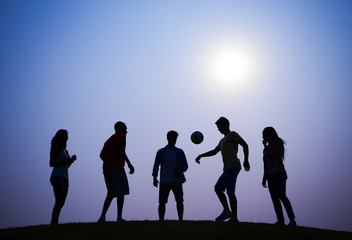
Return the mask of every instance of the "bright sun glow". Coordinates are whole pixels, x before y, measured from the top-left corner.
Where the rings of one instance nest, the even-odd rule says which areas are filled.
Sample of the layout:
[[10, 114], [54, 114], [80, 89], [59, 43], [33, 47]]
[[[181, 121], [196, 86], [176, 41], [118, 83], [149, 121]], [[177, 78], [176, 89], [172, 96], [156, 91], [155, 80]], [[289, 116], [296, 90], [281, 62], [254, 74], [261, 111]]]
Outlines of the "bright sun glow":
[[249, 67], [248, 59], [244, 56], [234, 51], [224, 51], [215, 56], [214, 57], [214, 62], [212, 63], [212, 67], [211, 72], [216, 79], [228, 82], [236, 81], [244, 79], [248, 73]]
[[242, 47], [234, 46], [224, 46], [224, 44], [221, 48], [213, 49], [213, 51], [209, 52], [207, 59], [207, 65], [206, 69], [207, 75], [211, 80], [216, 82], [216, 84], [224, 85], [226, 86], [234, 84], [238, 85], [246, 83], [253, 75], [254, 61], [248, 50]]

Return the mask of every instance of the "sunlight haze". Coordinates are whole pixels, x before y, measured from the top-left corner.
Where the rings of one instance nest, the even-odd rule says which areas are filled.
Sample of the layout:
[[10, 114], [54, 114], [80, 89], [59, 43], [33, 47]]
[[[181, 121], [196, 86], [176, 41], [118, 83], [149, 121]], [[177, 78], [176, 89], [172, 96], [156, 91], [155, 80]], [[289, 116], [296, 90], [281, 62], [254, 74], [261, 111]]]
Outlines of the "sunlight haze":
[[[85, 1], [1, 0], [0, 5], [0, 142], [1, 149], [0, 174], [0, 228], [45, 224], [49, 224], [55, 198], [50, 181], [49, 153], [51, 140], [58, 129], [67, 129], [69, 136], [67, 148], [71, 155], [77, 154], [77, 161], [69, 168], [69, 188], [67, 198], [58, 222], [97, 222], [107, 193], [99, 154], [105, 142], [114, 132], [114, 123], [124, 121], [128, 128], [126, 152], [135, 168], [135, 174], [128, 175], [130, 194], [125, 199], [123, 217], [128, 220], [158, 220], [158, 189], [153, 186], [152, 169], [156, 152], [167, 144], [166, 135], [169, 130], [176, 130], [179, 135], [176, 146], [184, 150], [189, 165], [184, 186], [184, 220], [213, 220], [223, 210], [213, 189], [223, 167], [221, 155], [203, 159], [200, 165], [194, 162], [198, 155], [215, 148], [223, 136], [216, 128], [215, 121], [222, 115], [230, 120], [230, 129], [239, 133], [248, 144], [251, 171], [240, 171], [237, 181], [238, 216], [240, 221], [275, 223], [276, 218], [268, 189], [262, 188], [263, 162], [262, 129], [272, 125], [286, 142], [287, 194], [294, 208], [298, 225], [339, 230], [352, 231], [352, 150], [350, 146], [352, 115], [351, 73], [352, 65], [352, 1], [339, 0], [283, 1], [276, 0], [164, 1]], [[174, 197], [170, 195], [166, 210], [165, 219], [177, 219]], [[192, 143], [189, 136], [195, 131], [203, 132], [204, 140], [199, 146]], [[106, 217], [108, 221], [116, 221], [116, 203], [113, 202]], [[243, 152], [240, 146], [238, 156], [243, 164]]]

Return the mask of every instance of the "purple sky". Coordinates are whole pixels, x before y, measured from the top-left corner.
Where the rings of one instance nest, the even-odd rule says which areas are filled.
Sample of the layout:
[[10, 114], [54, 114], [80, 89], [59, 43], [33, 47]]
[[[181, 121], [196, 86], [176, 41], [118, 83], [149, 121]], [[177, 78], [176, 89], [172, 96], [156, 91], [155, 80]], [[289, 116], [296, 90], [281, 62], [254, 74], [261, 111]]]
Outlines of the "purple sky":
[[[158, 190], [153, 187], [151, 173], [156, 151], [166, 145], [166, 132], [172, 129], [179, 133], [177, 145], [185, 151], [189, 165], [184, 186], [185, 198], [185, 220], [212, 220], [223, 210], [212, 188], [222, 171], [221, 155], [205, 159], [198, 166], [194, 161], [197, 155], [214, 148], [222, 136], [217, 130], [214, 122], [222, 115], [231, 121], [231, 129], [236, 131], [249, 143], [251, 171], [238, 174], [237, 191], [240, 221], [274, 223], [276, 218], [268, 191], [261, 186], [262, 170], [262, 156], [261, 133], [264, 127], [273, 126], [287, 143], [286, 168], [288, 172], [287, 192], [296, 214], [298, 225], [352, 231], [352, 148], [349, 140], [352, 135], [352, 83], [352, 1], [232, 1], [107, 1], [48, 1], [2, 0], [0, 4], [0, 131], [1, 154], [0, 169], [0, 228], [49, 223], [54, 197], [50, 182], [49, 152], [51, 139], [59, 128], [69, 130], [68, 150], [79, 158], [70, 169], [70, 186], [67, 200], [60, 217], [60, 222], [94, 222], [98, 219], [106, 193], [99, 153], [105, 141], [113, 132], [113, 124], [120, 119], [128, 125], [127, 153], [136, 170], [134, 175], [129, 175], [131, 194], [126, 197], [123, 217], [129, 220], [157, 220]], [[229, 85], [209, 77], [204, 63], [211, 49], [220, 48], [228, 44], [244, 49], [250, 57], [251, 76]], [[177, 219], [174, 199], [171, 194], [166, 212], [166, 219]], [[200, 130], [205, 136], [203, 144], [195, 145], [190, 142], [191, 132]], [[107, 220], [116, 220], [116, 203], [108, 211]], [[239, 157], [244, 160], [241, 148]]]

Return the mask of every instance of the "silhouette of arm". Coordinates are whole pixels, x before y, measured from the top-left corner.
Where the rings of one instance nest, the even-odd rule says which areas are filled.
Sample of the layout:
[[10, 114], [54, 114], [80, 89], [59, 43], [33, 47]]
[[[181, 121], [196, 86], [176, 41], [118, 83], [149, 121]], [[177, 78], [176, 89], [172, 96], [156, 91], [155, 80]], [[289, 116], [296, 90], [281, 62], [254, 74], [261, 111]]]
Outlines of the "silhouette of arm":
[[161, 164], [160, 150], [159, 150], [156, 155], [153, 167], [153, 173], [152, 171], [153, 181], [153, 186], [158, 187], [159, 180], [158, 182], [157, 178], [159, 169], [160, 162]]
[[243, 165], [245, 169], [245, 171], [249, 171], [250, 170], [250, 166], [248, 158], [249, 158], [249, 148], [247, 143], [241, 138], [239, 142], [240, 145], [242, 146], [244, 155], [244, 161]]
[[68, 161], [68, 166], [69, 168], [76, 159], [77, 159], [76, 155], [73, 155]]
[[263, 141], [264, 148], [263, 153], [263, 166], [264, 172], [263, 170], [262, 186], [265, 188], [267, 188], [267, 165], [265, 159], [265, 151], [266, 143], [267, 142]]
[[50, 167], [54, 167], [57, 166], [56, 159], [57, 156], [59, 152], [59, 148], [58, 147], [52, 146], [50, 152], [50, 161], [49, 163]]
[[219, 146], [218, 146], [214, 149], [199, 155], [196, 159], [196, 161], [199, 165], [200, 163], [200, 158], [204, 157], [208, 157], [216, 155], [220, 150], [221, 150]]
[[120, 153], [122, 157], [125, 161], [126, 162], [128, 167], [129, 167], [130, 171], [130, 172], [128, 173], [133, 174], [135, 170], [128, 157], [125, 151], [125, 145], [120, 144], [119, 146], [118, 144], [118, 148]]
[[267, 178], [265, 173], [264, 172], [262, 182], [262, 186], [265, 188], [267, 188]]
[[68, 164], [70, 166], [76, 159], [76, 155], [74, 155], [70, 158], [67, 158], [66, 160], [58, 162], [57, 159], [58, 154], [60, 153], [61, 149], [55, 146], [54, 145], [51, 149], [50, 156], [50, 161], [49, 163], [50, 167], [59, 167], [63, 165]]

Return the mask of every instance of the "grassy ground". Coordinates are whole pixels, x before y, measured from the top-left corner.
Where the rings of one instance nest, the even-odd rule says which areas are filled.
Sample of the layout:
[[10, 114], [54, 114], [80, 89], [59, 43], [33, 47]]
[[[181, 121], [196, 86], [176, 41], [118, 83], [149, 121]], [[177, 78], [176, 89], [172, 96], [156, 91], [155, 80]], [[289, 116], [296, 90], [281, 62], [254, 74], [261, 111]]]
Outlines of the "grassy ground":
[[316, 239], [323, 240], [352, 240], [352, 232], [346, 232], [300, 227], [290, 227], [267, 224], [255, 223], [234, 223], [206, 221], [186, 221], [182, 222], [174, 221], [166, 221], [162, 222], [154, 221], [132, 221], [123, 223], [117, 222], [95, 223], [80, 223], [62, 224], [53, 226], [49, 225], [44, 225], [27, 227], [3, 229], [0, 230], [0, 240], [22, 239], [31, 240], [51, 239], [49, 240], [93, 240], [97, 239], [102, 240], [106, 239], [109, 240], [120, 239], [118, 240], [130, 239], [157, 240], [190, 239], [195, 240], [199, 239], [206, 240], [222, 239], [251, 240], [271, 239], [279, 240], [283, 239], [288, 240], [312, 240]]

